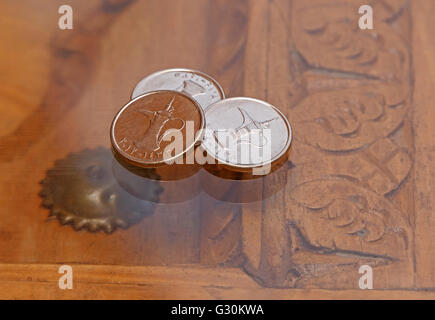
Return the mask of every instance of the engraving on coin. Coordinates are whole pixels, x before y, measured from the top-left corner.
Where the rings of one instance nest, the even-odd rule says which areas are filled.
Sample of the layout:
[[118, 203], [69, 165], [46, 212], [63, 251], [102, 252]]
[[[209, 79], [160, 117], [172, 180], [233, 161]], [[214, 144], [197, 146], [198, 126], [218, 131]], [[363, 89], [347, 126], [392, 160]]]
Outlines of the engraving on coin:
[[[147, 93], [131, 101], [120, 110], [113, 120], [111, 131], [111, 137], [112, 145], [118, 153], [135, 164], [143, 167], [162, 165], [178, 158], [193, 148], [200, 138], [201, 131], [204, 127], [204, 116], [201, 107], [190, 97], [180, 92], [164, 90]], [[174, 150], [165, 148], [170, 145], [172, 135], [182, 137], [181, 142], [175, 139], [177, 144]]]
[[252, 168], [272, 163], [288, 153], [292, 137], [291, 128], [287, 118], [276, 108], [268, 103], [258, 100], [250, 98], [238, 97], [240, 98], [231, 98], [220, 101], [212, 105], [206, 110], [205, 114], [207, 126], [202, 145], [205, 150], [220, 163], [239, 168]]
[[168, 69], [151, 74], [140, 81], [136, 86], [132, 94], [132, 99], [133, 99], [147, 92], [158, 90], [172, 90], [184, 93], [194, 98], [204, 110], [210, 105], [225, 98], [223, 90], [219, 84], [211, 77], [201, 72], [187, 69]]
[[154, 149], [152, 146], [151, 148], [154, 152], [160, 149], [162, 140], [163, 140], [165, 134], [164, 130], [166, 126], [170, 121], [174, 121], [173, 126], [174, 130], [181, 131], [185, 126], [185, 121], [180, 118], [175, 118], [173, 114], [174, 112], [173, 101], [174, 103], [175, 96], [173, 96], [171, 100], [167, 106], [161, 109], [156, 111], [146, 110], [141, 110], [133, 107], [136, 111], [144, 115], [148, 119], [150, 123], [148, 129], [145, 133], [141, 139], [134, 143], [135, 146], [141, 148], [146, 148], [147, 136], [148, 135], [155, 138], [155, 142]]
[[[251, 117], [247, 111], [241, 107], [237, 107], [237, 109], [240, 113], [242, 117], [242, 124], [236, 128], [234, 130], [232, 133], [235, 139], [236, 146], [240, 146], [242, 143], [246, 143], [252, 146], [261, 148], [266, 146], [268, 142], [270, 143], [264, 135], [264, 129], [269, 129], [269, 124], [273, 121], [279, 119], [277, 117], [267, 120], [262, 121], [258, 121]], [[213, 136], [218, 144], [228, 153], [229, 152], [228, 148], [224, 146], [217, 136], [217, 132], [215, 129], [213, 132]], [[255, 133], [256, 130], [258, 130], [259, 136], [259, 141], [255, 141], [251, 138]]]

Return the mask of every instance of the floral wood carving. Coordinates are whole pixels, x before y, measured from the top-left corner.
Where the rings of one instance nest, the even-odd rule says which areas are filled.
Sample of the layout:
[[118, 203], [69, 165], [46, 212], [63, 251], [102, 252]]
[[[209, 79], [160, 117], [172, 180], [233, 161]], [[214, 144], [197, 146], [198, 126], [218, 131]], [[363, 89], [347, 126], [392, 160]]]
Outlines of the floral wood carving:
[[[407, 35], [409, 25], [406, 1], [380, 1], [372, 3], [376, 13], [375, 30], [358, 30], [358, 1], [335, 2], [327, 1], [297, 1], [292, 2], [292, 22], [291, 41], [293, 45], [291, 59], [292, 81], [287, 88], [299, 98], [289, 97], [291, 105], [287, 113], [294, 127], [295, 137], [291, 155], [292, 167], [288, 175], [288, 183], [284, 199], [277, 195], [274, 200], [267, 203], [259, 219], [262, 228], [257, 228], [255, 223], [243, 224], [243, 235], [250, 235], [251, 242], [243, 239], [242, 255], [246, 256], [242, 268], [263, 286], [278, 287], [338, 287], [337, 278], [330, 275], [354, 273], [358, 266], [365, 263], [374, 266], [402, 263], [412, 265], [411, 250], [412, 236], [409, 213], [401, 211], [393, 201], [393, 196], [406, 180], [412, 166], [411, 145], [400, 138], [412, 101], [412, 85], [410, 73], [410, 52]], [[285, 213], [275, 208], [280, 201], [285, 201]], [[255, 230], [261, 233], [261, 239], [255, 243], [252, 236]]]

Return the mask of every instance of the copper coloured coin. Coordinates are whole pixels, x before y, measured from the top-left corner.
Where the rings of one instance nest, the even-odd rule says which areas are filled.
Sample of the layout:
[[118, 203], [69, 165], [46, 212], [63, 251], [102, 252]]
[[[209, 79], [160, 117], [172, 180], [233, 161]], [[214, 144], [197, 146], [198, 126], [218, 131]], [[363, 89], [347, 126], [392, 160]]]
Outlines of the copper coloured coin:
[[153, 167], [173, 163], [194, 147], [200, 140], [202, 130], [205, 124], [205, 120], [202, 109], [194, 99], [185, 94], [175, 91], [164, 90], [150, 92], [133, 99], [120, 110], [113, 120], [111, 128], [111, 141], [115, 150], [129, 162], [144, 167]]

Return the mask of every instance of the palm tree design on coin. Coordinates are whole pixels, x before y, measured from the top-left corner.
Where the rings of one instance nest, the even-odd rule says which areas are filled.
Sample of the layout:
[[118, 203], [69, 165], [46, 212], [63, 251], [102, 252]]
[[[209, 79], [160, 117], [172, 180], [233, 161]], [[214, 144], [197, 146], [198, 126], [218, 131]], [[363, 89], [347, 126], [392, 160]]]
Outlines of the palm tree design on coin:
[[137, 148], [142, 148], [146, 147], [150, 148], [149, 143], [148, 137], [156, 137], [152, 140], [154, 144], [150, 147], [154, 151], [160, 150], [161, 143], [164, 138], [169, 132], [168, 130], [176, 130], [180, 131], [184, 129], [185, 125], [185, 120], [173, 116], [174, 110], [173, 104], [176, 96], [173, 96], [169, 103], [163, 109], [155, 111], [147, 110], [134, 110], [146, 116], [149, 122], [149, 126], [139, 141], [135, 141], [134, 143]]

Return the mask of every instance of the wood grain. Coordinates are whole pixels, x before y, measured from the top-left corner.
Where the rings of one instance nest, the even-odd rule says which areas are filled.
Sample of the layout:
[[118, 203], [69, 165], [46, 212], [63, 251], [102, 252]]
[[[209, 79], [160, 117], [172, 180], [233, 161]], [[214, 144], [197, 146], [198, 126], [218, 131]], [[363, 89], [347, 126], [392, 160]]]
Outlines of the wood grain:
[[435, 293], [428, 291], [402, 290], [361, 290], [283, 289], [263, 288], [251, 280], [244, 272], [237, 268], [211, 268], [194, 266], [172, 267], [148, 266], [109, 266], [73, 265], [74, 282], [72, 290], [58, 290], [58, 271], [59, 265], [36, 265], [32, 264], [20, 265], [15, 264], [7, 265], [2, 264], [0, 268], [0, 299], [123, 299], [127, 298], [132, 299], [263, 299], [345, 299], [435, 299]]
[[[435, 259], [433, 252], [435, 252], [434, 237], [434, 205], [435, 195], [433, 191], [435, 184], [434, 154], [435, 150], [435, 137], [432, 123], [435, 118], [434, 110], [430, 106], [434, 98], [434, 93], [431, 89], [435, 83], [435, 66], [433, 58], [435, 43], [430, 36], [430, 31], [435, 27], [432, 19], [426, 16], [414, 20], [414, 35], [413, 39], [414, 51], [415, 86], [415, 106], [413, 114], [413, 120], [415, 124], [414, 132], [415, 150], [415, 188], [414, 193], [416, 250], [415, 248], [416, 270], [416, 284], [420, 287], [434, 287], [435, 281], [434, 269]], [[422, 10], [426, 12], [434, 12], [435, 7], [433, 2], [426, 2], [417, 8], [412, 6], [413, 13]], [[424, 50], [417, 49], [424, 48]]]
[[[0, 298], [95, 298], [167, 299], [171, 298], [250, 299], [260, 298], [433, 299], [435, 290], [433, 209], [435, 172], [433, 162], [435, 146], [432, 103], [435, 72], [434, 5], [431, 0], [410, 1], [402, 0], [367, 1], [374, 7], [375, 30], [360, 30], [357, 26], [359, 1], [338, 2], [290, 0], [101, 1], [74, 3], [74, 29], [62, 31], [57, 28], [57, 3], [30, 1], [23, 3], [8, 0], [1, 3], [0, 33], [7, 49], [0, 52], [0, 109], [3, 115], [0, 126]], [[92, 161], [85, 149], [110, 148], [109, 127], [114, 114], [127, 101], [135, 84], [147, 73], [171, 67], [185, 67], [206, 71], [219, 81], [228, 96], [242, 95], [267, 100], [281, 109], [290, 119], [294, 132], [290, 161], [279, 174], [263, 181], [263, 199], [241, 204], [215, 199], [209, 188], [202, 189], [182, 202], [157, 204], [155, 211], [131, 227], [108, 234], [74, 230], [57, 222], [41, 204], [40, 182], [55, 164], [73, 151]], [[59, 264], [72, 264], [75, 274], [75, 289], [67, 292], [57, 288]], [[374, 290], [358, 290], [359, 268], [363, 263], [374, 267]], [[161, 185], [168, 193], [181, 185]], [[231, 186], [217, 193], [232, 192]]]

